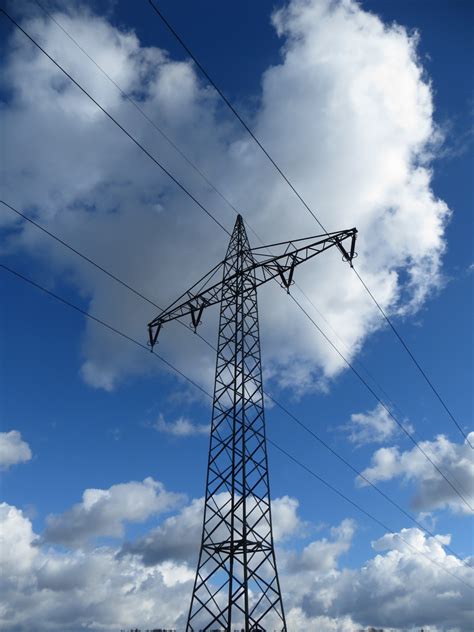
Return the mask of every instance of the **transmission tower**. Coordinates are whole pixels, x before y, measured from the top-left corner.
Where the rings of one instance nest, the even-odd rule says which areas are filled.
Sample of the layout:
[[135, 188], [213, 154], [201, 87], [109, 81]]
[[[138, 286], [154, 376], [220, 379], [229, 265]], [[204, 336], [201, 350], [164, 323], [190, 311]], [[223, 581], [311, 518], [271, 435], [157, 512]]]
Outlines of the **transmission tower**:
[[[242, 217], [238, 215], [225, 258], [148, 325], [151, 348], [155, 345], [162, 326], [168, 321], [191, 316], [191, 323], [195, 330], [200, 323], [204, 308], [220, 303], [220, 319], [202, 538], [198, 564], [187, 624], [187, 632], [242, 629], [246, 632], [287, 631], [273, 541], [264, 412], [257, 298], [257, 287], [273, 279], [277, 280], [289, 291], [295, 267], [334, 246], [341, 251], [345, 260], [352, 264], [357, 230], [353, 229], [256, 248], [250, 248]], [[211, 281], [221, 271], [223, 279], [216, 283]], [[347, 250], [344, 244], [345, 240], [351, 240]]]

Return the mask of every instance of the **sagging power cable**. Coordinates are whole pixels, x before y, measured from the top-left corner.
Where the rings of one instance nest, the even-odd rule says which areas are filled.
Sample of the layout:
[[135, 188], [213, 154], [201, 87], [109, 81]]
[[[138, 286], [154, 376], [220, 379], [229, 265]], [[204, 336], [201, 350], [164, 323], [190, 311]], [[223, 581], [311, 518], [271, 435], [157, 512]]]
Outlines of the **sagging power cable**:
[[[436, 566], [463, 584], [469, 589], [474, 590], [473, 586], [419, 549], [398, 533], [339, 490], [280, 446], [274, 441], [268, 438], [268, 442], [295, 463], [366, 516], [387, 532], [396, 533], [398, 538], [417, 554], [422, 556]], [[28, 277], [10, 267], [0, 263], [0, 268], [51, 297], [111, 331], [126, 340], [143, 349], [149, 353], [149, 347], [101, 319], [41, 285]], [[212, 396], [208, 391], [162, 356], [154, 352], [153, 354], [170, 369], [197, 389], [212, 401]]]
[[[213, 87], [222, 100], [271, 163], [275, 169], [319, 226], [327, 235], [329, 232], [286, 174], [240, 114], [235, 108], [227, 97], [183, 39], [152, 0], [148, 0], [150, 5], [170, 32], [180, 44], [196, 65], [207, 80]], [[436, 397], [469, 446], [474, 449], [473, 445], [468, 436], [435, 386], [396, 327], [352, 263], [351, 267], [383, 318], [393, 332]]]

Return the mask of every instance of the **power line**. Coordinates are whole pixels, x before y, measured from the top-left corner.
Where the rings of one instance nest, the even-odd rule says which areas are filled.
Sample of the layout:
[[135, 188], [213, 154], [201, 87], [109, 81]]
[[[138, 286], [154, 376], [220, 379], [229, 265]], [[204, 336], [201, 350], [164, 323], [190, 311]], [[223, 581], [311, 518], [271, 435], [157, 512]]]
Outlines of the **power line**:
[[[124, 90], [85, 49], [49, 11], [44, 6], [39, 0], [34, 0], [38, 6], [74, 44], [115, 87], [125, 100], [131, 103], [141, 115], [167, 142], [185, 161], [218, 196], [237, 214], [242, 214], [221, 190], [217, 188], [209, 178], [205, 174], [185, 153], [172, 139], [145, 111], [134, 98]], [[247, 225], [253, 234], [261, 241], [258, 235], [250, 225], [246, 222]]]
[[[102, 266], [61, 238], [47, 229], [43, 226], [24, 213], [20, 211], [3, 200], [0, 200], [0, 203], [50, 237], [99, 270], [113, 280], [121, 285], [134, 294], [161, 311], [164, 310], [160, 305], [130, 285]], [[216, 349], [202, 336], [190, 326], [179, 320], [178, 323], [195, 334], [200, 338], [214, 350]]]
[[[435, 535], [380, 488], [366, 477], [366, 476], [333, 448], [314, 431], [301, 421], [273, 396], [266, 392], [264, 394], [292, 420], [296, 423], [315, 439], [328, 451], [370, 486], [387, 501], [421, 529], [426, 533], [432, 537], [436, 537]], [[151, 300], [115, 275], [108, 270], [98, 264], [93, 260], [79, 251], [68, 243], [30, 218], [26, 215], [0, 199], [1, 203], [37, 228], [84, 260], [98, 269], [109, 277], [137, 295], [144, 300], [161, 310], [162, 309], [158, 304]], [[217, 349], [209, 342], [202, 335], [198, 333], [198, 337], [209, 347], [214, 351]], [[195, 333], [192, 327], [179, 320], [179, 324]], [[459, 555], [446, 544], [446, 549], [458, 558], [461, 559]], [[464, 561], [463, 564], [467, 565]]]
[[[180, 154], [229, 205], [233, 209], [235, 213], [239, 214], [239, 212], [219, 191], [173, 142], [146, 114], [139, 105], [124, 92], [120, 87], [95, 61], [84, 49], [37, 0], [34, 0], [38, 5], [99, 69], [117, 88], [125, 98], [132, 102], [145, 117], [166, 139]], [[94, 103], [98, 107], [130, 138], [162, 169], [199, 205], [201, 209], [223, 229], [228, 235], [229, 233], [210, 211], [199, 202], [159, 163], [154, 158], [141, 144], [137, 141], [86, 91], [62, 67], [13, 20], [6, 12], [2, 10], [7, 17], [63, 72], [76, 84]], [[161, 309], [158, 305], [124, 282], [94, 263], [94, 265], [103, 271], [109, 276], [148, 302]], [[380, 390], [384, 392], [382, 388], [377, 382], [366, 368], [364, 369], [371, 377]], [[27, 220], [34, 224], [34, 221], [14, 209], [12, 209]], [[302, 293], [310, 302], [315, 310], [319, 312], [312, 301], [306, 296], [301, 288], [299, 288]], [[249, 226], [250, 230], [255, 234], [261, 243], [263, 243], [261, 239], [252, 227]], [[40, 229], [48, 232], [46, 229]], [[74, 251], [74, 248], [69, 248]]]
[[[227, 106], [268, 159], [293, 192], [313, 218], [327, 235], [328, 231], [299, 192], [262, 143], [254, 133], [210, 75], [176, 30], [165, 17], [152, 0], [148, 1], [161, 20], [191, 58]], [[473, 445], [459, 423], [456, 419], [439, 392], [435, 387], [396, 328], [359, 274], [353, 266], [351, 266], [359, 280], [394, 333], [442, 405], [470, 447], [474, 449]]]
[[355, 374], [362, 383], [389, 415], [397, 425], [410, 440], [433, 466], [446, 482], [459, 497], [469, 509], [472, 513], [473, 508], [461, 493], [446, 476], [438, 466], [420, 445], [419, 443], [378, 396], [377, 394], [349, 360], [344, 355], [330, 339], [298, 301], [294, 296], [290, 294], [291, 299], [295, 302], [320, 333], [337, 353], [345, 363]]
[[[32, 38], [2, 9], [2, 11], [53, 63], [78, 87], [134, 142], [159, 167], [197, 204], [226, 232], [228, 232], [199, 202], [186, 188], [178, 181], [129, 133], [86, 91], [77, 82]], [[42, 289], [50, 295], [83, 314], [91, 318], [95, 321], [107, 327], [111, 330], [148, 351], [147, 347], [99, 319], [95, 317], [55, 294], [33, 282], [25, 277], [2, 265], [2, 267], [26, 281], [31, 283], [40, 289]], [[188, 380], [196, 387], [204, 393], [208, 395], [198, 384], [186, 377], [183, 373], [176, 369], [162, 357], [156, 355], [171, 368], [179, 373], [183, 378]], [[120, 280], [101, 268], [105, 272], [134, 292], [143, 298], [145, 297]]]
[[[135, 100], [128, 94], [121, 87], [97, 62], [48, 10], [47, 10], [39, 0], [34, 0], [38, 6], [76, 46], [116, 88], [122, 96], [132, 104], [139, 112], [153, 127], [195, 171], [212, 190], [218, 194], [221, 198], [237, 215], [242, 214], [230, 201], [189, 158], [163, 130], [152, 120]], [[347, 347], [341, 338], [312, 300], [297, 283], [296, 286], [301, 293], [340, 341], [347, 350]], [[356, 360], [357, 364], [359, 364], [384, 396], [390, 401], [391, 399], [367, 367], [360, 360]], [[107, 274], [139, 296], [160, 309], [160, 307], [116, 277], [107, 272]], [[246, 224], [263, 246], [263, 241], [249, 223], [245, 222]], [[30, 222], [35, 223], [30, 219], [14, 209], [12, 209]]]
[[162, 309], [157, 303], [147, 297], [142, 293], [106, 269], [62, 239], [47, 229], [27, 215], [20, 211], [3, 200], [0, 200], [1, 203], [13, 212], [37, 228], [84, 260], [98, 269], [112, 279], [139, 297], [160, 310]]
[[30, 35], [1, 7], [0, 10], [40, 51], [66, 76], [120, 129], [138, 148], [142, 150], [149, 159], [157, 166], [199, 207], [223, 230], [230, 236], [230, 233], [216, 217], [169, 171], [124, 127], [97, 101], [93, 98], [91, 94], [84, 88], [50, 55], [46, 51], [34, 38]]
[[[396, 508], [412, 522], [418, 526], [424, 532], [431, 537], [436, 538], [436, 536], [431, 530], [426, 527], [407, 511], [403, 507], [387, 494], [378, 486], [369, 479], [360, 471], [355, 467], [345, 458], [333, 448], [316, 433], [305, 424], [290, 411], [272, 396], [267, 393], [264, 394], [288, 416], [314, 438], [338, 459], [343, 463], [366, 483], [371, 487], [389, 503]], [[446, 548], [448, 550], [466, 566], [472, 568], [468, 563], [461, 559], [457, 553], [447, 545]]]
[[[13, 24], [42, 52], [109, 118], [163, 171], [216, 223], [229, 235], [231, 234], [175, 177], [147, 150], [106, 110], [57, 62], [3, 9], [0, 9]], [[403, 431], [414, 443], [463, 501], [472, 511], [472, 508], [462, 495], [442, 472], [439, 468], [406, 430], [402, 424], [400, 424], [393, 414], [383, 403], [373, 390], [356, 370], [345, 358], [304, 309], [293, 296], [293, 299], [300, 308], [307, 316], [324, 336], [326, 339], [346, 362], [387, 411]], [[115, 278], [119, 282], [126, 287], [143, 298], [144, 296], [123, 282]], [[159, 12], [151, 0], [150, 3], [162, 18], [163, 16]], [[215, 85], [207, 74], [206, 75], [211, 83]], [[364, 286], [368, 290], [370, 295], [374, 298], [368, 289], [364, 282]], [[363, 284], [363, 282], [358, 273], [356, 274]], [[191, 56], [195, 59], [191, 52], [186, 48]], [[229, 103], [229, 105], [238, 117], [235, 111]], [[222, 97], [225, 98], [219, 90], [218, 90]], [[110, 276], [114, 278], [110, 273], [106, 273]], [[325, 228], [320, 224], [323, 229], [327, 232]], [[171, 28], [168, 22], [165, 23]], [[377, 303], [378, 307], [381, 309], [380, 305]], [[200, 65], [198, 66], [205, 72]], [[179, 40], [185, 46], [181, 39]], [[390, 322], [385, 314], [388, 322]], [[149, 302], [149, 299], [144, 299]]]
[[[0, 267], [20, 279], [42, 291], [57, 300], [85, 316], [91, 320], [101, 325], [125, 339], [150, 353], [150, 348], [146, 345], [128, 335], [101, 319], [95, 316], [71, 302], [34, 281], [26, 276], [0, 262]], [[154, 355], [175, 372], [185, 379], [207, 396], [210, 395], [199, 384], [187, 376], [158, 353], [153, 352]]]
[[[309, 474], [353, 506], [380, 526], [386, 531], [394, 533], [394, 530], [389, 528], [386, 524], [361, 507], [359, 504], [352, 500], [346, 495], [313, 471], [313, 470], [305, 465], [299, 460], [268, 437], [267, 441], [288, 458], [304, 470]], [[428, 560], [443, 570], [445, 568], [438, 562], [423, 553], [398, 533], [396, 533], [397, 537], [410, 547], [414, 551], [418, 553], [422, 553]], [[469, 588], [474, 590], [474, 586], [469, 584], [453, 573], [448, 571], [451, 576], [461, 581]]]
[[[42, 52], [102, 111], [157, 165], [161, 169], [211, 218], [228, 234], [230, 234], [227, 230], [193, 195], [160, 164], [119, 122], [111, 115], [57, 62], [7, 13], [4, 9], [0, 9], [6, 16], [19, 30], [23, 32], [28, 39]], [[426, 457], [454, 490], [467, 505], [471, 509], [470, 505], [445, 476], [436, 465], [420, 447]], [[343, 357], [337, 348], [321, 330], [298, 302], [294, 299], [297, 304], [329, 342], [337, 351]], [[356, 373], [370, 391], [393, 417], [392, 413], [387, 409], [368, 384], [361, 377], [352, 365], [348, 364]], [[396, 420], [405, 433], [414, 441], [399, 422]], [[123, 286], [132, 288], [116, 278]], [[115, 278], [112, 274], [106, 272], [110, 277]], [[137, 294], [143, 296], [135, 290], [131, 290]], [[144, 299], [150, 302], [149, 299]]]
[[313, 212], [285, 174], [247, 124], [208, 73], [177, 32], [172, 26], [153, 2], [152, 0], [149, 0], [149, 3], [173, 35], [193, 60], [202, 73], [218, 93], [221, 98], [264, 153], [278, 172], [302, 203], [307, 209], [324, 232], [328, 234], [327, 230]]
[[[0, 263], [0, 267], [14, 276], [48, 295], [56, 300], [85, 316], [94, 322], [101, 325], [126, 340], [148, 352], [150, 351], [148, 347], [137, 340], [101, 319], [41, 285], [23, 274], [4, 264]], [[267, 441], [290, 459], [297, 464], [330, 489], [352, 505], [380, 526], [387, 532], [395, 533], [395, 530], [391, 528], [379, 520], [372, 514], [364, 509], [357, 503], [313, 471], [281, 447], [271, 439], [267, 439]], [[207, 397], [212, 400], [212, 395], [205, 389], [158, 353], [152, 353], [156, 357], [175, 373], [191, 384]], [[415, 547], [401, 536], [398, 534], [396, 535], [418, 554], [420, 554], [469, 588], [474, 590], [474, 586], [472, 586], [437, 562]], [[458, 561], [463, 562], [459, 557]]]
[[[351, 351], [347, 343], [344, 341], [325, 316], [319, 309], [307, 293], [295, 282], [295, 286], [317, 314], [326, 324], [331, 331], [339, 341], [349, 355]], [[393, 399], [386, 391], [377, 380], [373, 374], [362, 360], [358, 358], [355, 358], [353, 363], [359, 365], [385, 398], [394, 408], [398, 409], [402, 416], [406, 417], [399, 406], [393, 400]]]
[[[230, 234], [221, 223], [198, 201], [140, 144], [123, 126], [119, 123], [64, 69], [17, 23], [2, 8], [1, 10], [12, 22], [16, 26], [86, 95], [134, 142], [175, 182], [191, 197], [195, 203], [228, 234]], [[85, 50], [39, 2], [35, 0], [36, 3], [48, 16], [76, 45], [118, 89], [122, 95], [130, 101], [154, 127], [201, 176], [222, 198], [232, 208], [236, 214], [240, 213], [235, 207], [187, 157], [175, 144], [146, 114], [138, 104], [130, 97], [120, 87]], [[158, 305], [130, 286], [96, 264], [91, 262], [97, 267], [125, 287], [151, 304], [161, 309]], [[9, 207], [15, 212], [48, 234], [48, 231], [17, 210]], [[251, 226], [249, 227], [262, 244], [262, 240]], [[68, 246], [71, 250], [76, 251], [72, 247]], [[372, 377], [378, 387], [382, 389]], [[317, 312], [316, 307], [311, 303]], [[2, 202], [7, 206], [7, 202]], [[365, 369], [367, 373], [371, 374]]]
[[470, 441], [467, 434], [464, 431], [432, 382], [398, 331], [384, 310], [358, 272], [355, 267], [353, 268], [356, 275], [379, 310], [383, 317], [410, 357], [441, 404], [461, 433], [470, 447], [474, 449], [474, 445]]
[[[38, 0], [34, 0], [38, 6], [75, 45], [117, 89], [122, 96], [129, 101], [154, 128], [196, 172], [212, 190], [216, 192], [221, 198], [237, 215], [241, 213], [229, 200], [190, 159], [186, 155], [174, 142], [147, 114], [133, 98], [124, 91], [121, 87], [96, 61], [63, 26]], [[296, 285], [301, 293], [337, 337], [344, 346], [346, 346], [333, 327], [300, 286]], [[377, 381], [373, 375], [361, 361], [357, 360], [357, 362], [385, 396], [389, 401], [391, 399]], [[105, 270], [107, 274], [130, 290], [156, 307], [161, 308], [139, 292], [111, 274]], [[262, 240], [251, 226], [246, 222], [249, 228], [263, 245]], [[12, 209], [30, 222], [35, 223], [30, 219], [14, 209]], [[393, 326], [382, 309], [383, 313], [392, 328]], [[360, 279], [363, 284], [365, 285], [364, 281]], [[369, 293], [370, 295], [370, 290], [366, 288]], [[401, 338], [402, 344], [405, 344]], [[398, 332], [395, 331], [398, 337]]]

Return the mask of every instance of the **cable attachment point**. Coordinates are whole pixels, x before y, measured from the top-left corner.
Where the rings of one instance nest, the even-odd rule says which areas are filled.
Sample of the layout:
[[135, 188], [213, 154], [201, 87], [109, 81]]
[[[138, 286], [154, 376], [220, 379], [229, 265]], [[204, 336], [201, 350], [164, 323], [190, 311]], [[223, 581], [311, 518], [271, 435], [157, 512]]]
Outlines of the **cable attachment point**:
[[355, 251], [355, 247], [357, 235], [357, 231], [354, 227], [352, 230], [352, 236], [350, 249], [349, 253], [342, 244], [341, 239], [336, 239], [336, 244], [342, 254], [342, 262], [349, 263], [351, 268], [353, 267], [353, 259], [359, 255]]
[[351, 256], [344, 254], [342, 257], [342, 261], [345, 263], [349, 263], [351, 268], [352, 266], [353, 268], [352, 260], [358, 257], [358, 253], [356, 252], [354, 252]]
[[148, 324], [149, 340], [146, 345], [151, 347], [150, 351], [153, 352], [153, 348], [157, 343], [158, 336], [160, 332], [162, 327], [162, 323], [158, 321], [159, 322], [153, 323]]
[[293, 276], [296, 265], [296, 255], [291, 256], [291, 261], [290, 265], [283, 266], [278, 262], [276, 262], [276, 266], [281, 280], [282, 282], [280, 286], [287, 290], [288, 295], [289, 293], [289, 289], [294, 283]]
[[199, 305], [191, 307], [191, 318], [192, 320], [191, 325], [194, 329], [194, 333], [196, 333], [197, 328], [201, 323], [201, 316], [206, 305], [204, 302]]

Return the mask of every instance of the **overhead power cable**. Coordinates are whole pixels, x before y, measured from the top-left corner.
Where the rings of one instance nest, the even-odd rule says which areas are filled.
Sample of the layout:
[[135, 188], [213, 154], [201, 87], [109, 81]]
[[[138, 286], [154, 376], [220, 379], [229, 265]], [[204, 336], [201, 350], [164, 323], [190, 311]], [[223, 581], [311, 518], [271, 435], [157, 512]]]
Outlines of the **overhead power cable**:
[[[156, 130], [195, 171], [215, 193], [217, 193], [236, 214], [241, 213], [230, 201], [185, 154], [174, 142], [146, 113], [135, 100], [126, 93], [120, 86], [94, 59], [42, 4], [38, 0], [34, 1], [43, 11], [116, 88], [125, 99], [129, 101]], [[386, 314], [356, 270], [356, 274], [396, 335], [422, 373], [432, 389], [454, 422], [462, 432], [465, 439], [469, 442], [458, 423], [441, 398], [439, 394], [395, 328]], [[180, 41], [208, 79], [235, 113], [240, 118], [232, 106], [210, 78], [191, 52], [180, 38]], [[154, 9], [158, 12], [169, 28], [172, 28], [152, 2], [151, 3]], [[303, 295], [320, 314], [324, 318], [301, 288], [299, 288]], [[372, 375], [364, 368], [364, 369], [381, 390], [383, 390]], [[249, 133], [253, 134], [246, 124], [242, 121]], [[258, 237], [253, 228], [249, 225], [250, 230]], [[324, 226], [320, 224], [321, 228], [327, 233]], [[261, 146], [259, 140], [255, 139], [257, 143]], [[133, 288], [127, 288], [136, 293]], [[260, 237], [259, 242], [263, 243]], [[279, 171], [279, 167], [275, 165]]]
[[[324, 232], [329, 234], [326, 228], [283, 170], [277, 163], [270, 153], [241, 116], [186, 43], [152, 0], [148, 2], [164, 24], [187, 53], [227, 106], [271, 163], [305, 208]], [[470, 447], [474, 449], [474, 445], [470, 441], [466, 433], [461, 426], [435, 386], [417, 360], [398, 330], [395, 326], [353, 265], [353, 270], [381, 314], [396, 336], [435, 395]]]
[[[13, 24], [44, 54], [98, 107], [111, 120], [140, 148], [144, 151], [147, 156], [175, 182], [184, 192], [188, 194], [194, 202], [230, 236], [230, 233], [189, 191], [156, 160], [152, 154], [151, 154], [111, 115], [57, 62], [13, 19], [4, 9], [0, 9]], [[456, 491], [452, 483], [449, 483], [467, 505], [471, 510], [471, 507], [460, 493]], [[437, 470], [441, 472], [437, 466], [429, 459]], [[371, 392], [373, 390], [364, 382]], [[351, 364], [351, 368], [354, 370]]]
[[[334, 449], [315, 432], [305, 424], [270, 394], [266, 393], [264, 394], [269, 399], [289, 417], [322, 445], [340, 461], [342, 462], [361, 479], [387, 501], [424, 532], [431, 537], [436, 538], [435, 534], [407, 511], [389, 495], [384, 492], [381, 488], [370, 480], [364, 473], [359, 470], [349, 461]], [[452, 549], [447, 544], [446, 549], [448, 550], [467, 567], [472, 568], [471, 565], [466, 562]]]
[[[169, 176], [182, 190], [190, 196], [192, 200], [201, 207], [223, 230], [229, 234], [227, 230], [199, 203], [174, 177], [142, 146], [131, 135], [96, 101], [63, 69], [52, 57], [48, 55], [45, 50], [35, 42], [4, 10], [1, 10], [29, 39], [61, 70], [76, 84], [93, 102], [131, 139], [136, 144]], [[90, 317], [97, 322], [108, 327], [110, 329], [116, 333], [137, 344], [146, 350], [149, 350], [146, 346], [133, 339], [112, 327], [107, 325], [105, 322], [90, 315], [80, 308], [71, 304], [60, 297], [49, 291], [44, 288], [42, 288], [33, 282], [32, 283], [38, 287], [39, 287], [55, 298], [72, 307], [73, 307], [85, 315]], [[180, 375], [189, 381], [195, 386], [204, 392], [202, 388], [194, 382], [190, 380], [181, 372], [177, 371]], [[126, 284], [109, 274], [111, 276], [117, 280], [137, 294], [143, 298], [145, 297]], [[4, 268], [23, 279], [27, 281], [32, 282], [24, 277], [14, 272], [10, 269], [6, 268], [6, 266], [1, 266]], [[166, 363], [170, 368], [174, 368], [167, 361], [160, 357], [160, 359]], [[445, 570], [443, 566], [440, 567]], [[295, 460], [292, 456], [291, 458]]]
[[[236, 215], [244, 215], [214, 184], [203, 172], [165, 132], [153, 119], [151, 119], [143, 109], [104, 69], [88, 52], [48, 10], [44, 6], [39, 0], [34, 0], [37, 5], [45, 14], [92, 63], [107, 79], [116, 88], [123, 98], [130, 102], [144, 118], [168, 143], [203, 180], [229, 207]], [[298, 289], [345, 347], [345, 344], [329, 322], [308, 296], [298, 284], [295, 284]], [[367, 367], [359, 360], [356, 361], [389, 401], [390, 398]], [[253, 228], [248, 221], [244, 220], [248, 228], [256, 237], [262, 246], [264, 244], [263, 240]], [[132, 287], [132, 292], [136, 292]], [[22, 215], [25, 219], [29, 219]]]
[[[124, 92], [121, 88], [95, 61], [87, 52], [62, 26], [43, 6], [38, 0], [35, 0], [36, 4], [41, 8], [50, 19], [54, 21], [57, 25], [117, 88], [123, 96], [133, 103], [146, 118], [196, 171], [222, 198], [236, 214], [240, 214], [238, 210], [187, 157], [175, 144], [146, 114], [135, 101]], [[98, 102], [93, 99], [91, 95], [87, 92], [40, 46], [4, 11], [3, 11], [16, 26], [59, 68], [93, 101], [95, 105], [112, 118]], [[110, 276], [139, 296], [157, 307], [156, 303], [145, 297], [139, 292], [124, 282], [116, 278], [110, 273], [105, 272]], [[215, 221], [228, 235], [229, 233], [208, 209], [207, 209], [192, 196], [191, 197], [209, 217]], [[119, 123], [112, 119], [128, 137], [137, 142]], [[365, 366], [365, 371], [377, 385], [380, 390], [383, 391], [381, 387]], [[27, 217], [19, 211], [12, 209], [34, 225], [35, 223], [32, 219]], [[250, 229], [262, 244], [263, 241], [252, 227], [246, 222]], [[145, 148], [144, 152], [156, 162]], [[180, 183], [177, 183], [183, 190], [188, 193]], [[167, 172], [173, 180], [177, 182], [172, 175]], [[311, 302], [314, 308], [318, 311], [313, 302]], [[300, 287], [299, 290], [310, 300], [303, 292]], [[46, 229], [40, 229], [48, 232]], [[138, 146], [143, 149], [141, 145]]]
[[[369, 479], [349, 461], [333, 448], [313, 430], [299, 419], [273, 396], [266, 392], [263, 394], [270, 399], [279, 409], [315, 439], [328, 451], [341, 462], [359, 477], [368, 485], [372, 487], [376, 492], [428, 535], [432, 537], [437, 537], [433, 533], [380, 488]], [[161, 310], [162, 309], [159, 305], [106, 269], [59, 237], [1, 199], [0, 202], [5, 206], [59, 243], [115, 281], [144, 300]], [[197, 334], [200, 339], [210, 348], [214, 351], [217, 351], [214, 345], [200, 334], [196, 332], [190, 325], [186, 325], [183, 321], [178, 320], [178, 323], [192, 332]], [[468, 566], [453, 549], [446, 545], [446, 549]]]
[[[87, 52], [42, 5], [38, 0], [34, 1], [45, 13], [75, 44], [110, 81], [115, 85], [122, 95], [135, 105], [142, 114], [155, 128], [197, 172], [204, 180], [210, 186], [214, 189], [236, 214], [240, 214], [238, 210], [187, 157], [175, 144], [146, 114], [134, 100], [125, 93], [122, 89], [101, 67]], [[66, 71], [50, 56], [39, 45], [34, 42], [47, 57], [56, 65], [104, 112], [110, 117], [110, 116]], [[192, 196], [192, 198], [201, 208], [212, 219], [228, 234], [228, 232], [216, 218], [201, 204]], [[157, 307], [156, 303], [145, 297], [139, 292], [127, 285], [124, 281], [118, 280], [118, 282]], [[365, 366], [363, 368], [382, 392], [385, 392]], [[319, 312], [312, 301], [307, 296], [300, 287], [299, 289], [302, 293], [311, 304], [315, 310]], [[32, 39], [13, 19], [4, 12], [26, 36]], [[249, 226], [250, 230], [254, 233], [261, 243], [264, 243], [253, 228]], [[34, 224], [34, 221], [17, 211], [15, 211], [30, 222]], [[118, 123], [121, 130], [134, 140], [128, 132]], [[111, 273], [106, 274], [117, 280]], [[180, 183], [177, 184], [187, 192]]]
[[431, 464], [472, 513], [474, 510], [473, 508], [463, 495], [448, 478], [419, 443], [378, 396], [377, 394], [349, 360], [344, 355], [330, 339], [293, 295], [290, 294], [291, 299], [295, 302], [320, 333], [346, 364], [355, 374], [361, 382], [373, 396], [402, 431], [410, 440]]
[[[243, 215], [242, 211], [238, 210], [232, 202], [216, 187], [196, 164], [189, 159], [189, 158], [152, 118], [151, 119], [143, 109], [104, 69], [87, 51], [67, 30], [44, 6], [39, 0], [34, 1], [45, 14], [94, 65], [118, 91], [124, 99], [128, 100], [137, 110], [143, 117], [168, 143], [202, 179], [233, 211], [237, 215]], [[296, 283], [295, 285], [304, 297], [323, 320], [347, 350], [347, 346], [326, 318], [300, 286]], [[385, 397], [389, 401], [393, 403], [390, 397], [373, 375], [361, 360], [356, 360], [356, 363], [361, 366], [364, 371]], [[248, 228], [257, 238], [261, 245], [264, 245], [263, 240], [248, 222], [244, 220]], [[120, 283], [152, 304], [158, 307], [157, 305], [119, 280]], [[32, 221], [24, 215], [21, 216], [30, 221]]]
[[453, 422], [457, 427], [468, 445], [472, 448], [474, 447], [468, 436], [458, 422], [433, 383], [414, 355], [385, 311], [358, 272], [354, 267], [354, 272], [379, 310], [385, 320], [418, 369], [433, 392]]
[[152, 0], [149, 0], [150, 5], [180, 44], [189, 55], [200, 70], [241, 124], [257, 144], [265, 155], [301, 202], [307, 209], [324, 232], [328, 234], [327, 230], [310, 208], [283, 171], [262, 144], [222, 91], [184, 41], [165, 17]]
[[[183, 159], [198, 175], [227, 205], [231, 209], [237, 214], [242, 214], [229, 199], [189, 157], [165, 131], [160, 127], [156, 121], [151, 118], [135, 99], [122, 88], [110, 75], [87, 51], [49, 11], [44, 6], [39, 0], [34, 0], [38, 6], [48, 17], [58, 27], [107, 79], [116, 88], [123, 98], [133, 105], [140, 114], [161, 136]], [[259, 239], [257, 234], [250, 225], [246, 222], [247, 225], [253, 234]]]
[[[269, 438], [267, 438], [267, 441], [288, 458], [313, 477], [356, 508], [366, 516], [375, 522], [386, 531], [393, 533], [395, 533], [394, 530], [389, 528], [386, 524], [361, 507], [358, 503], [356, 503], [346, 495], [315, 472], [279, 445]], [[406, 539], [398, 533], [396, 533], [397, 537], [411, 548], [413, 551], [421, 553], [419, 550]], [[441, 569], [445, 567], [437, 561], [427, 556], [425, 557]], [[474, 587], [463, 580], [461, 580], [466, 586], [474, 591]], [[449, 571], [449, 574], [453, 577], [459, 580], [461, 579], [455, 574]]]
[[[159, 304], [152, 299], [146, 296], [141, 292], [111, 272], [58, 236], [50, 231], [27, 215], [9, 204], [3, 200], [0, 200], [0, 203], [44, 233], [81, 258], [113, 280], [137, 296], [151, 305], [162, 311], [163, 309]], [[199, 337], [215, 351], [214, 347], [190, 325], [186, 325], [183, 321], [178, 321], [178, 323]]]
[[217, 218], [162, 164], [156, 157], [152, 154], [112, 115], [77, 81], [50, 55], [47, 52], [32, 36], [25, 31], [5, 9], [0, 8], [0, 12], [4, 14], [11, 22], [18, 29], [68, 78], [120, 129], [159, 169], [163, 172], [202, 210], [223, 230], [230, 236], [231, 234]]
[[44, 233], [98, 269], [112, 279], [139, 297], [160, 310], [162, 309], [157, 303], [147, 297], [142, 293], [97, 263], [93, 260], [53, 233], [24, 213], [20, 211], [3, 200], [0, 200], [0, 203], [8, 208], [17, 215]]
[[[108, 329], [122, 338], [150, 353], [149, 347], [101, 319], [41, 285], [23, 274], [4, 264], [0, 263], [0, 268], [58, 301], [85, 316], [94, 322]], [[269, 443], [335, 493], [345, 500], [378, 525], [382, 527], [385, 532], [396, 533], [396, 531], [385, 524], [346, 495], [313, 471], [271, 439], [267, 439]], [[397, 537], [413, 550], [416, 554], [420, 555], [474, 591], [474, 587], [422, 551], [418, 549], [402, 536], [397, 533]], [[158, 353], [152, 353], [170, 369], [192, 385], [212, 401], [212, 395], [195, 381]], [[458, 558], [460, 562], [464, 561]]]
[[[351, 355], [351, 351], [347, 343], [338, 333], [325, 316], [316, 305], [310, 296], [304, 291], [302, 287], [295, 282], [295, 286], [304, 298], [323, 321], [338, 340], [347, 353]], [[398, 410], [402, 416], [405, 416], [399, 405], [394, 402], [393, 398], [389, 395], [363, 361], [359, 358], [354, 358], [353, 362], [361, 368], [372, 382], [378, 389], [385, 399], [393, 408]]]
[[[78, 312], [95, 322], [99, 324], [146, 351], [150, 354], [150, 348], [146, 345], [126, 334], [120, 330], [71, 302], [34, 281], [28, 277], [0, 262], [0, 267], [6, 271], [27, 283], [35, 287], [48, 295]], [[153, 354], [171, 369], [182, 377], [207, 396], [209, 396], [206, 390], [196, 382], [187, 376], [158, 353], [153, 352]]]

